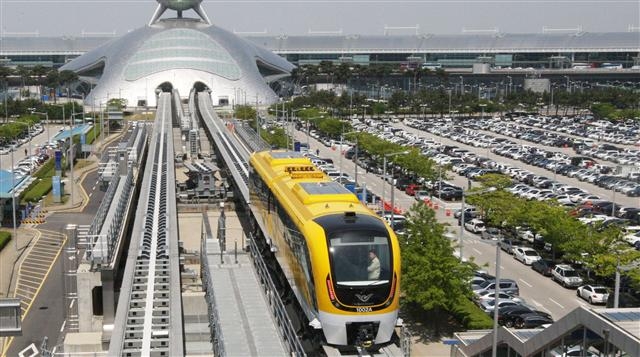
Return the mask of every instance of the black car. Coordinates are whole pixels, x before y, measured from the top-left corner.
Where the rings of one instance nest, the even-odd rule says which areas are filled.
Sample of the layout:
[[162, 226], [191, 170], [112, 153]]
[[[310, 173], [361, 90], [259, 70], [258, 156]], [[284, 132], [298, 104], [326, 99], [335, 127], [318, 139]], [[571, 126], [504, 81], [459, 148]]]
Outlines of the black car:
[[554, 322], [552, 318], [547, 315], [543, 315], [537, 312], [532, 313], [526, 313], [516, 317], [513, 324], [514, 327], [520, 329], [530, 329], [540, 327], [541, 325], [550, 324]]
[[463, 193], [462, 189], [451, 187], [444, 187], [439, 191], [438, 191], [436, 195], [441, 198], [445, 200], [461, 200], [462, 198]]
[[[507, 327], [515, 327], [518, 320], [521, 316], [528, 314], [536, 314], [543, 317], [553, 321], [552, 317], [548, 313], [530, 308], [526, 306], [522, 305], [517, 305], [515, 306], [509, 306], [499, 310], [498, 323]], [[493, 312], [489, 315], [493, 318]], [[525, 324], [527, 323], [523, 321]]]
[[551, 276], [552, 274], [552, 270], [555, 265], [553, 261], [545, 259], [541, 259], [532, 263], [531, 268], [535, 271], [545, 276]]

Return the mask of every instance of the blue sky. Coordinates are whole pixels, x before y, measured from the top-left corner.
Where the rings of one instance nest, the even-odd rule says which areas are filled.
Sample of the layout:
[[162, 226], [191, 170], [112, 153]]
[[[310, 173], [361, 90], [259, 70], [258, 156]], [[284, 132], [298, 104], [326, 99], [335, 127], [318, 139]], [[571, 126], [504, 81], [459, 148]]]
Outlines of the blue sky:
[[[340, 32], [344, 34], [383, 34], [385, 27], [417, 27], [419, 33], [450, 34], [498, 29], [506, 33], [541, 33], [544, 27], [554, 29], [575, 29], [580, 27], [587, 32], [626, 32], [630, 26], [640, 27], [640, 0], [600, 0], [596, 1], [554, 0], [387, 0], [235, 0], [204, 0], [203, 5], [211, 20], [216, 24], [231, 31], [242, 32], [266, 32], [270, 34], [306, 34], [310, 32]], [[146, 24], [155, 10], [156, 1], [150, 0], [0, 0], [0, 27], [4, 33], [37, 33], [41, 36], [52, 35], [72, 35], [109, 33], [122, 34]], [[409, 34], [417, 32], [415, 28], [388, 30], [393, 34]], [[168, 12], [164, 16], [174, 16], [174, 12]], [[191, 11], [184, 16], [196, 16]]]

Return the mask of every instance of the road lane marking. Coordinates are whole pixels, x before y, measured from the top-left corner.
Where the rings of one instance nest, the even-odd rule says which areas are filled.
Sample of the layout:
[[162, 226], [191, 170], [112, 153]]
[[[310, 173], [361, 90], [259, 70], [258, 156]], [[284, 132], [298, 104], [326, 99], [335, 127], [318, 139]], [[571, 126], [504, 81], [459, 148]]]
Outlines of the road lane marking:
[[543, 305], [539, 303], [535, 300], [534, 299], [530, 299], [530, 300], [534, 305], [539, 307], [543, 306]]
[[67, 320], [65, 319], [62, 324], [60, 330], [60, 332], [63, 332], [65, 327], [66, 323]]
[[482, 255], [482, 252], [475, 248], [471, 248], [479, 255]]
[[550, 301], [557, 305], [561, 308], [564, 309], [565, 307], [556, 301], [551, 298], [548, 298]]
[[526, 285], [531, 288], [533, 286], [524, 280], [520, 278], [519, 281], [520, 281]]

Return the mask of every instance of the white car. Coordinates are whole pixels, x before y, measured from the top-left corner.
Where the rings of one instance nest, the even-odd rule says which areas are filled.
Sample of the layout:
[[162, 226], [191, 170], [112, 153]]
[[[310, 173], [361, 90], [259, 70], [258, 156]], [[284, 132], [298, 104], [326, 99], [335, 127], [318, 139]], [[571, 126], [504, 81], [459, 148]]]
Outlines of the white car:
[[606, 304], [609, 296], [609, 293], [606, 287], [603, 286], [585, 285], [577, 288], [577, 296], [587, 301], [591, 304], [595, 304], [599, 303], [602, 304]]
[[474, 218], [464, 223], [464, 227], [469, 231], [475, 233], [480, 233], [486, 229], [485, 224], [482, 220]]
[[634, 233], [628, 234], [624, 236], [624, 240], [628, 242], [629, 244], [633, 246], [637, 249], [640, 249], [640, 232], [636, 232]]
[[518, 247], [514, 249], [514, 258], [519, 261], [526, 265], [530, 265], [534, 262], [538, 260], [542, 259], [538, 253], [534, 249], [526, 247]]

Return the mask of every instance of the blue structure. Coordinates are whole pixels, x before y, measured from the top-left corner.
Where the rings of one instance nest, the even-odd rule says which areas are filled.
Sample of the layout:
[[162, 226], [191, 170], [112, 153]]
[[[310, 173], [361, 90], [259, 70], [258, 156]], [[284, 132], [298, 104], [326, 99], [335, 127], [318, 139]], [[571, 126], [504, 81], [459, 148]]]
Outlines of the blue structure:
[[82, 125], [75, 126], [70, 130], [65, 130], [61, 132], [54, 136], [53, 140], [56, 141], [61, 140], [65, 140], [71, 136], [74, 136], [83, 134], [85, 135], [90, 131], [93, 126], [90, 124], [84, 124]]
[[[15, 187], [16, 189], [22, 186], [23, 182], [27, 180], [28, 176], [24, 176], [17, 174], [15, 176], [15, 181], [12, 180], [12, 172], [7, 170], [0, 170], [0, 198], [11, 198], [12, 193], [12, 189]], [[13, 186], [14, 182], [16, 186]], [[16, 191], [16, 196], [18, 193]]]

